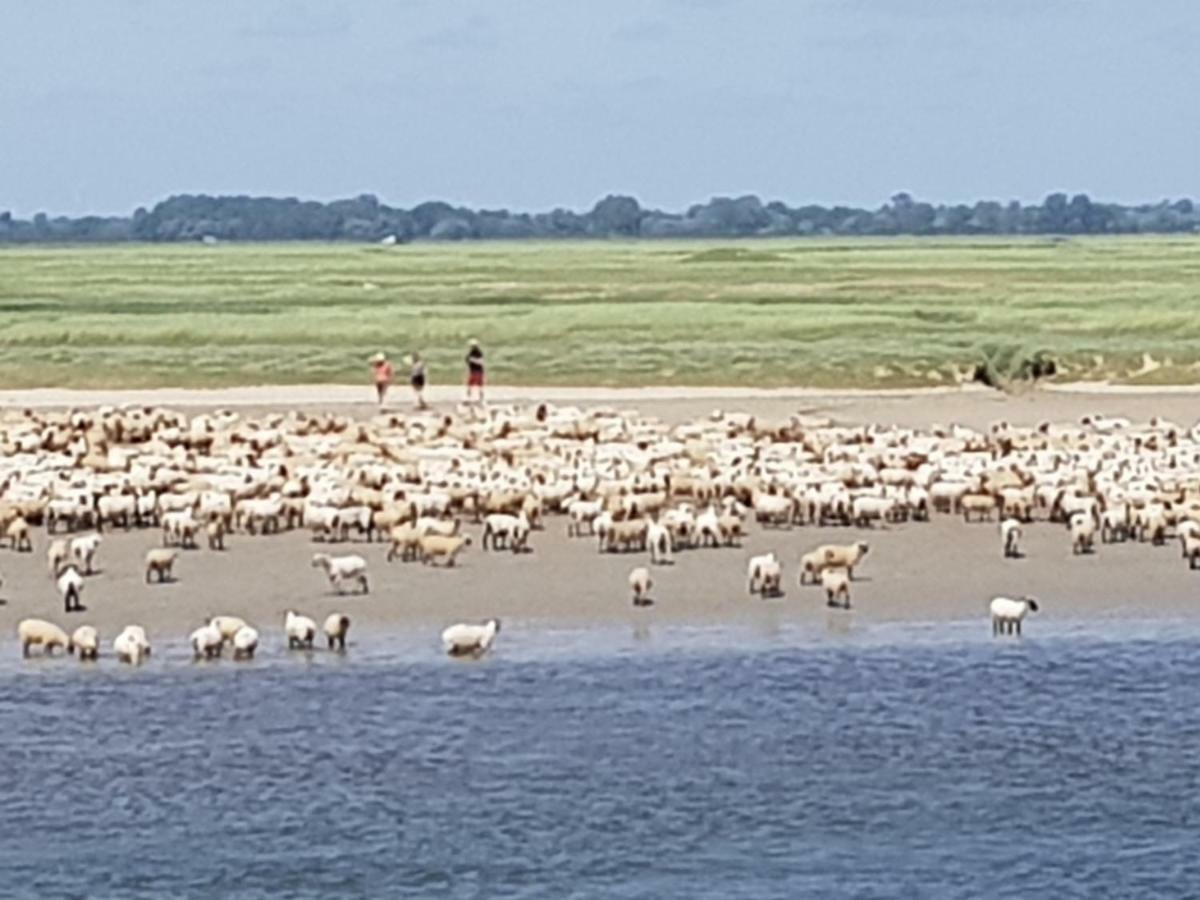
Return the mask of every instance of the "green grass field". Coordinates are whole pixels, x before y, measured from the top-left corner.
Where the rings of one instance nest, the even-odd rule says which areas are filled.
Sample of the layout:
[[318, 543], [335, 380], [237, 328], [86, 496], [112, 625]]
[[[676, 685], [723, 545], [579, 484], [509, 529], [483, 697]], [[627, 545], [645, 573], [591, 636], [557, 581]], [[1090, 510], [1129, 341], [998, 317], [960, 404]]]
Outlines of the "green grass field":
[[0, 249], [0, 387], [123, 387], [355, 382], [367, 379], [365, 358], [380, 348], [399, 358], [414, 348], [426, 352], [433, 382], [460, 381], [466, 339], [477, 335], [488, 353], [490, 381], [509, 384], [592, 385], [905, 386], [947, 384], [987, 357], [1002, 371], [1040, 350], [1060, 364], [1059, 378], [1145, 382], [1200, 382], [1200, 317], [1194, 312], [1200, 284], [1200, 238], [1097, 238], [1067, 240], [833, 240], [369, 246], [353, 245], [139, 245]]

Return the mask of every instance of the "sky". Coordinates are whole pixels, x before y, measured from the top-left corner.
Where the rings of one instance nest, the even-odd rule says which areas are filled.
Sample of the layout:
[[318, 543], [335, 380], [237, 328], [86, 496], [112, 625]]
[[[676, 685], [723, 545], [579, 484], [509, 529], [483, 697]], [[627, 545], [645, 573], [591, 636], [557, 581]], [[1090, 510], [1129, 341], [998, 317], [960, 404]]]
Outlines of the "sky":
[[329, 199], [369, 192], [398, 207], [431, 199], [508, 210], [585, 209], [610, 192], [634, 194], [646, 205], [676, 211], [715, 195], [757, 194], [765, 200], [877, 206], [900, 189], [930, 201], [1037, 200], [1056, 189], [1124, 203], [1200, 195], [1200, 119], [1194, 88], [1200, 83], [1200, 3], [1195, 0], [594, 0], [9, 0], [0, 27], [0, 208], [18, 214], [126, 213], [176, 193], [228, 193]]

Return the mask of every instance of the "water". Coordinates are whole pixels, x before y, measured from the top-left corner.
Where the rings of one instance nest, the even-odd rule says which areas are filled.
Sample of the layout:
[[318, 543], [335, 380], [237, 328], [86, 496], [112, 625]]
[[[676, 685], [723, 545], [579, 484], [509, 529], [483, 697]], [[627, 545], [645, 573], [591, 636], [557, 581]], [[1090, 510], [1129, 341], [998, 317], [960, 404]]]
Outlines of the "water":
[[348, 655], [289, 656], [273, 647], [251, 666], [187, 664], [179, 647], [140, 670], [5, 660], [0, 670], [0, 897], [713, 897], [1180, 897], [1200, 895], [1200, 631], [1192, 624], [1057, 626], [1044, 619], [1024, 641], [990, 641], [986, 624], [852, 628], [844, 635], [736, 629], [559, 632], [506, 630], [496, 656], [478, 664], [443, 660], [421, 635], [360, 644]]

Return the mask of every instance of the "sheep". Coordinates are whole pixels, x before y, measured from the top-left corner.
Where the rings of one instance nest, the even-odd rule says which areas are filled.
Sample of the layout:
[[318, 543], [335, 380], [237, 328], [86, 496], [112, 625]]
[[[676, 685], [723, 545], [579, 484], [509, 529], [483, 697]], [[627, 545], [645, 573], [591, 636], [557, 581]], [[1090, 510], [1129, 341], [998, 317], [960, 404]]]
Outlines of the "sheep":
[[423, 564], [430, 564], [437, 560], [443, 560], [446, 567], [454, 567], [457, 556], [465, 546], [471, 546], [471, 538], [467, 535], [450, 536], [433, 534], [424, 534], [418, 540], [418, 554]]
[[744, 534], [743, 519], [735, 513], [725, 513], [718, 517], [718, 527], [723, 543], [727, 546], [737, 546], [740, 539]]
[[398, 555], [404, 561], [416, 558], [421, 535], [412, 523], [404, 523], [389, 529], [390, 546], [386, 558], [389, 563]]
[[64, 602], [64, 611], [68, 613], [85, 609], [81, 603], [81, 595], [84, 585], [84, 580], [74, 565], [68, 565], [60, 572], [56, 581], [56, 585]]
[[211, 659], [220, 657], [225, 640], [221, 630], [211, 623], [198, 627], [190, 636], [189, 641], [193, 649], [194, 659]]
[[632, 570], [627, 579], [633, 594], [633, 606], [647, 606], [653, 603], [648, 593], [654, 584], [647, 567], [637, 567]]
[[1124, 503], [1114, 503], [1102, 512], [1101, 516], [1100, 535], [1102, 543], [1124, 542], [1128, 539], [1130, 532], [1128, 505]]
[[54, 649], [59, 648], [69, 651], [70, 639], [65, 631], [57, 625], [41, 619], [33, 618], [26, 618], [19, 622], [17, 631], [19, 640], [22, 646], [22, 656], [27, 658], [30, 654], [30, 647], [39, 646], [45, 655], [52, 655]]
[[644, 519], [635, 521], [613, 521], [604, 532], [603, 548], [609, 552], [639, 550], [645, 551], [647, 540], [648, 524]]
[[112, 643], [118, 661], [129, 664], [138, 665], [151, 654], [151, 648], [144, 629], [139, 626], [127, 626]]
[[5, 536], [10, 542], [11, 549], [17, 552], [32, 552], [32, 543], [29, 524], [25, 518], [18, 516], [8, 524], [5, 530]]
[[161, 517], [163, 540], [163, 546], [178, 546], [193, 550], [196, 546], [196, 534], [201, 524], [194, 518], [191, 508], [180, 510], [173, 510], [164, 512]]
[[344, 582], [351, 580], [356, 581], [362, 593], [369, 593], [369, 588], [366, 570], [368, 565], [361, 556], [353, 555], [334, 557], [321, 553], [313, 554], [311, 565], [315, 568], [323, 568], [331, 585], [340, 595]]
[[1186, 534], [1181, 539], [1183, 557], [1187, 560], [1190, 569], [1195, 569], [1200, 566], [1200, 536], [1192, 534]]
[[650, 522], [647, 526], [646, 541], [649, 548], [651, 563], [668, 565], [673, 563], [672, 554], [672, 536], [667, 527], [657, 522]]
[[224, 540], [226, 532], [226, 528], [224, 520], [219, 517], [208, 522], [205, 528], [207, 541], [208, 550], [225, 550], [225, 545]]
[[159, 584], [163, 583], [169, 580], [173, 580], [173, 567], [178, 555], [178, 550], [171, 548], [151, 548], [145, 555], [145, 583], [151, 583], [152, 576], [156, 576]]
[[1026, 596], [1016, 599], [999, 596], [991, 600], [990, 607], [993, 636], [1006, 633], [1021, 636], [1021, 626], [1023, 620], [1029, 612], [1036, 612], [1040, 609], [1035, 597]]
[[70, 557], [68, 542], [64, 539], [59, 538], [54, 540], [47, 549], [47, 560], [49, 572], [51, 578], [57, 578], [63, 566]]
[[814, 582], [825, 568], [845, 568], [852, 581], [855, 568], [869, 551], [869, 544], [865, 542], [858, 542], [853, 544], [845, 545], [827, 544], [805, 554], [801, 559], [800, 584], [804, 584], [806, 575], [813, 576]]
[[976, 521], [991, 520], [992, 514], [997, 505], [996, 498], [989, 494], [979, 494], [969, 493], [962, 495], [959, 499], [959, 506], [962, 511], [964, 522], [970, 522], [972, 513], [976, 514]]
[[446, 653], [452, 656], [469, 656], [478, 657], [488, 652], [501, 628], [500, 620], [493, 618], [481, 624], [456, 624], [445, 629], [440, 636]]
[[820, 581], [822, 588], [826, 591], [827, 606], [838, 606], [836, 602], [839, 598], [843, 609], [850, 609], [850, 588], [851, 574], [848, 568], [837, 566], [823, 568], [820, 574]]
[[84, 568], [84, 574], [93, 574], [93, 561], [98, 548], [102, 541], [102, 536], [96, 532], [88, 535], [80, 536], [72, 539], [69, 544], [70, 555], [73, 560]]
[[311, 649], [317, 632], [317, 627], [315, 621], [309, 617], [298, 614], [294, 611], [288, 610], [285, 614], [285, 632], [288, 642], [289, 649], [295, 649], [300, 648]]
[[242, 618], [234, 616], [222, 615], [218, 615], [209, 620], [208, 625], [214, 627], [221, 633], [223, 641], [228, 642], [232, 642], [233, 636], [243, 627], [247, 624]]
[[778, 563], [778, 559], [775, 553], [772, 551], [765, 554], [755, 556], [750, 559], [747, 567], [748, 593], [752, 594], [763, 591], [763, 567]]
[[482, 549], [487, 550], [490, 539], [492, 549], [509, 548], [515, 553], [524, 549], [531, 527], [527, 516], [523, 511], [517, 515], [494, 513], [485, 517], [481, 543]]
[[1087, 513], [1079, 512], [1071, 516], [1069, 523], [1069, 529], [1072, 542], [1072, 551], [1074, 555], [1094, 553], [1094, 542], [1096, 527], [1094, 519]]
[[1020, 520], [1013, 518], [1003, 519], [1000, 524], [999, 529], [1002, 545], [1004, 558], [1018, 558], [1022, 555], [1019, 546], [1022, 535], [1022, 530]]
[[1186, 558], [1188, 555], [1188, 540], [1194, 538], [1200, 538], [1200, 523], [1192, 519], [1186, 519], [1176, 524], [1176, 533], [1181, 545], [1181, 555]]
[[582, 535], [584, 526], [586, 526], [589, 534], [594, 534], [594, 523], [596, 519], [603, 511], [603, 505], [601, 501], [591, 501], [577, 500], [567, 505], [568, 522], [567, 531], [568, 537]]
[[897, 506], [895, 499], [891, 497], [884, 497], [861, 495], [853, 498], [851, 505], [851, 518], [860, 527], [868, 527], [873, 520], [885, 521], [894, 518], [896, 514]]
[[323, 624], [323, 630], [326, 636], [328, 649], [332, 650], [336, 644], [339, 650], [344, 650], [346, 645], [346, 638], [350, 624], [350, 620], [348, 616], [338, 613], [332, 613], [325, 620]]
[[232, 639], [233, 656], [235, 660], [253, 659], [258, 645], [259, 637], [257, 630], [247, 624], [237, 630]]
[[81, 625], [72, 633], [68, 648], [69, 652], [77, 653], [78, 657], [81, 661], [96, 660], [99, 654], [99, 636], [96, 628], [89, 625]]

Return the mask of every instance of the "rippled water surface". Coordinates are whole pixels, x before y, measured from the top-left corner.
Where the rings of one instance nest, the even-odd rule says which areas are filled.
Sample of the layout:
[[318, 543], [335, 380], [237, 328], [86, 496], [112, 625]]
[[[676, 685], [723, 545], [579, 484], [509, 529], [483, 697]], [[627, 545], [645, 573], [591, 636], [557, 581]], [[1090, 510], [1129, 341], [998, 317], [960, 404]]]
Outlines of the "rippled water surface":
[[907, 896], [1116, 897], [1200, 896], [1200, 632], [1169, 624], [1042, 630], [1020, 642], [988, 640], [985, 627], [899, 627], [837, 636], [729, 630], [505, 632], [494, 657], [476, 664], [443, 660], [421, 635], [363, 643], [346, 654], [288, 655], [272, 646], [252, 665], [192, 665], [168, 647], [140, 671], [63, 662], [4, 663], [0, 671], [0, 896], [93, 897], [692, 897]]

